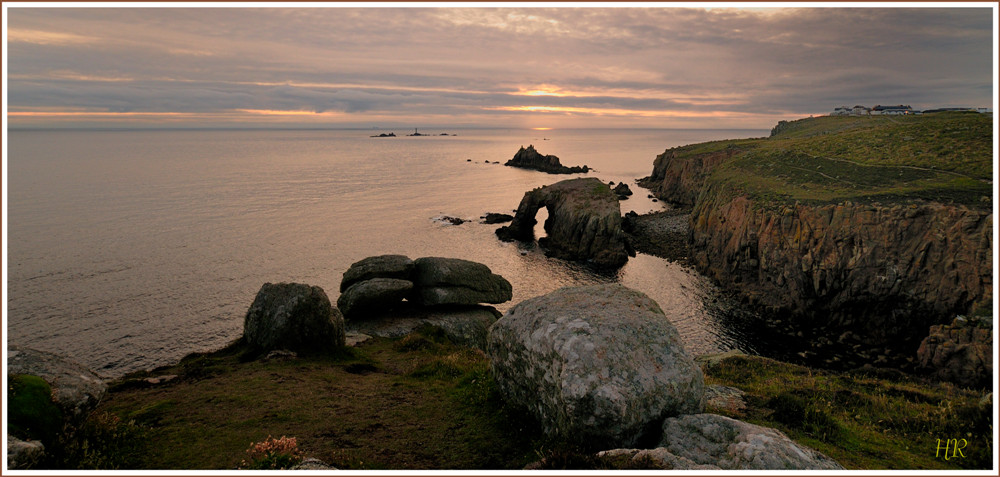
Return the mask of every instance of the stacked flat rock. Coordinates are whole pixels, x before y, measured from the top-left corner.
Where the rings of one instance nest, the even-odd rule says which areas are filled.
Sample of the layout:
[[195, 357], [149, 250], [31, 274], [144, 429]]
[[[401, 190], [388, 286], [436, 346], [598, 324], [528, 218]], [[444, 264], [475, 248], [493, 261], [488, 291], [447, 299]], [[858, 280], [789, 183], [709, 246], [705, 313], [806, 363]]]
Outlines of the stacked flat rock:
[[317, 351], [345, 345], [344, 321], [340, 312], [333, 308], [324, 290], [320, 287], [294, 283], [265, 283], [256, 296], [245, 317], [244, 328], [244, 337], [248, 344], [266, 350]]
[[702, 412], [705, 386], [701, 370], [682, 346], [679, 334], [655, 302], [645, 295], [617, 284], [562, 289], [515, 305], [491, 327], [486, 350], [498, 387], [508, 401], [527, 408], [537, 417], [547, 435], [587, 446], [631, 447], [652, 436], [666, 417]]
[[475, 305], [483, 303], [497, 304], [510, 300], [512, 296], [512, 287], [507, 280], [491, 271], [486, 265], [462, 259], [435, 257], [420, 258], [414, 261], [403, 255], [383, 255], [364, 259], [354, 264], [345, 272], [341, 287], [342, 293], [336, 304], [347, 319], [369, 318], [398, 306], [404, 299], [411, 304], [428, 306], [449, 305]]

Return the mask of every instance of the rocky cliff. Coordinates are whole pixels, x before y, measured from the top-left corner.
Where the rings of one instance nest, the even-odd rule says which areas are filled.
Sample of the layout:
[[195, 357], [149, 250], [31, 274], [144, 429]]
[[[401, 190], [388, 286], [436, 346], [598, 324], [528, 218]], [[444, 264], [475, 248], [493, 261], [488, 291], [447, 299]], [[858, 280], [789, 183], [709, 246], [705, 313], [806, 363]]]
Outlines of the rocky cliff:
[[[796, 325], [790, 328], [821, 336], [820, 341], [838, 341], [880, 351], [863, 356], [870, 362], [904, 352], [912, 363], [917, 346], [932, 325], [948, 323], [956, 315], [988, 307], [992, 296], [992, 201], [988, 119], [973, 115], [884, 121], [801, 120], [787, 124], [771, 138], [736, 142], [717, 142], [668, 150], [655, 160], [653, 173], [641, 182], [663, 200], [694, 205], [690, 218], [689, 243], [690, 262], [699, 270], [761, 311], [767, 321]], [[927, 151], [940, 151], [934, 158]]]
[[692, 212], [690, 237], [691, 261], [701, 271], [727, 288], [737, 289], [751, 303], [769, 310], [771, 315], [789, 317], [842, 332], [850, 331], [868, 345], [889, 344], [898, 339], [913, 340], [926, 336], [928, 327], [986, 302], [992, 296], [992, 214], [962, 206], [935, 204], [881, 205], [846, 203], [817, 206], [795, 205], [767, 208], [744, 196], [732, 197], [711, 184]]
[[529, 191], [524, 196], [510, 225], [499, 229], [495, 232], [501, 240], [532, 240], [536, 212], [546, 206], [549, 215], [543, 226], [548, 236], [538, 241], [548, 255], [567, 260], [585, 261], [600, 268], [618, 268], [628, 261], [629, 251], [621, 226], [622, 222], [619, 201], [608, 185], [595, 178], [582, 178], [563, 181]]

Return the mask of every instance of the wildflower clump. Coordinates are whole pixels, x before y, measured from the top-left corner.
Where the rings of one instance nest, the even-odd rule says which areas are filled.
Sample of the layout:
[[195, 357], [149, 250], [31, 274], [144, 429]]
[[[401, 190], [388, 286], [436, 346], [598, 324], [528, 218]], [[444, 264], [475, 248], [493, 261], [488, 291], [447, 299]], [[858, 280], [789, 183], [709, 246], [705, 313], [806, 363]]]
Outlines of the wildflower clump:
[[302, 462], [303, 458], [297, 446], [296, 438], [283, 436], [276, 440], [269, 435], [266, 440], [258, 443], [251, 442], [250, 446], [246, 451], [248, 459], [241, 462], [240, 469], [257, 470], [280, 470], [289, 469]]

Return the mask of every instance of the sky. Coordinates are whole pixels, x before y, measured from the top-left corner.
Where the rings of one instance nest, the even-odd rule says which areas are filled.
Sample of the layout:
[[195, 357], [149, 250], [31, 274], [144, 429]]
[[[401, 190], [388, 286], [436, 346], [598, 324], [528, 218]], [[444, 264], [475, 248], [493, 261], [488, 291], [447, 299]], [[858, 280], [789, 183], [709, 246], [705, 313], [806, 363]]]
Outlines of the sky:
[[89, 8], [84, 4], [47, 8], [42, 4], [4, 3], [5, 31], [4, 77], [8, 127], [338, 127], [727, 128], [769, 129], [778, 121], [827, 114], [837, 106], [906, 104], [920, 110], [941, 107], [992, 107], [995, 100], [995, 4], [979, 3], [970, 8], [920, 4], [883, 8], [770, 8], [680, 8], [669, 4], [592, 8], [570, 3], [551, 9], [521, 3], [510, 8], [426, 4], [419, 7], [346, 7], [334, 4], [308, 8], [193, 7], [141, 8], [142, 4], [111, 4], [112, 8]]

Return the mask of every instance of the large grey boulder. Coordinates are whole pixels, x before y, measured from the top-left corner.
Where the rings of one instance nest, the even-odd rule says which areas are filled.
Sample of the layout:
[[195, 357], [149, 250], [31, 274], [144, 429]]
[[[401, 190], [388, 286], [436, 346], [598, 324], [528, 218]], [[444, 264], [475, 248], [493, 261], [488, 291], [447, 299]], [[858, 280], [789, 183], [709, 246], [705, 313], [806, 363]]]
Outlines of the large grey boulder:
[[265, 283], [260, 290], [245, 316], [244, 329], [244, 337], [248, 344], [267, 350], [284, 349], [295, 351], [317, 351], [345, 345], [345, 336], [343, 318], [340, 312], [333, 308], [327, 295], [320, 287], [294, 283]]
[[413, 260], [403, 255], [382, 255], [369, 257], [354, 263], [344, 274], [340, 286], [340, 291], [343, 292], [355, 283], [376, 278], [390, 278], [406, 280], [410, 280], [414, 267]]
[[382, 315], [359, 321], [347, 321], [348, 331], [366, 335], [390, 338], [399, 338], [407, 335], [423, 325], [430, 325], [441, 329], [450, 340], [457, 344], [485, 350], [489, 327], [502, 315], [495, 308], [487, 306], [453, 306], [428, 308], [420, 307], [397, 308], [391, 315]]
[[374, 278], [354, 283], [341, 294], [337, 301], [337, 307], [348, 320], [359, 318], [369, 313], [390, 308], [397, 304], [410, 295], [414, 287], [414, 283], [408, 280], [389, 278]]
[[833, 470], [844, 469], [838, 463], [817, 451], [797, 444], [780, 431], [713, 414], [693, 414], [664, 420], [662, 438], [659, 447], [679, 458], [676, 462], [691, 462], [697, 465], [711, 465], [726, 470]]
[[517, 304], [490, 328], [487, 351], [499, 389], [508, 401], [525, 407], [539, 419], [546, 434], [577, 443], [610, 447], [633, 447], [656, 431], [664, 419], [670, 416], [702, 412], [705, 385], [701, 371], [681, 344], [679, 334], [655, 302], [645, 295], [617, 284], [608, 284], [562, 289]]
[[510, 283], [500, 275], [495, 274], [484, 264], [455, 258], [425, 257], [414, 261], [415, 270], [413, 276], [415, 287], [415, 300], [424, 305], [473, 305], [483, 303], [497, 304], [509, 301], [512, 297], [512, 288]]
[[52, 400], [60, 409], [68, 424], [74, 427], [78, 425], [96, 408], [107, 392], [107, 385], [99, 376], [89, 369], [75, 362], [54, 354], [33, 349], [11, 345], [8, 349], [7, 371], [8, 375], [23, 374], [40, 377], [48, 383], [52, 390]]

